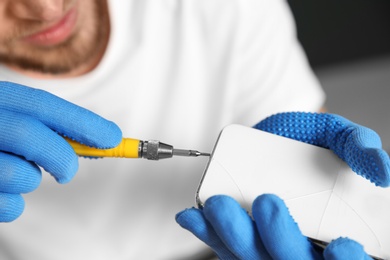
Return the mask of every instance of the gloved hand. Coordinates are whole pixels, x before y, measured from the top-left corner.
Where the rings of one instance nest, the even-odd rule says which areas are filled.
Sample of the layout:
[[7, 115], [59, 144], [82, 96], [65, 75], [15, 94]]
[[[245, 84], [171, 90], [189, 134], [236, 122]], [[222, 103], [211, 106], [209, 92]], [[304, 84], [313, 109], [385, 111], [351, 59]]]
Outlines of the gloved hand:
[[227, 196], [221, 195], [214, 196], [206, 200], [203, 210], [193, 208], [184, 210], [176, 215], [176, 221], [184, 228], [190, 231], [201, 240], [211, 247], [220, 259], [281, 259], [285, 260], [290, 259], [344, 259], [371, 259], [364, 251], [362, 246], [356, 242], [345, 238], [340, 238], [330, 243], [322, 254], [306, 237], [302, 235], [297, 225], [291, 217], [287, 208], [283, 201], [275, 195], [265, 194], [256, 198], [252, 205], [252, 210], [253, 220], [247, 213], [235, 200]]
[[111, 148], [119, 144], [122, 135], [120, 129], [114, 124], [87, 110], [66, 101], [47, 92], [8, 82], [0, 82], [0, 222], [14, 221], [24, 210], [24, 200], [20, 194], [30, 192], [38, 187], [41, 180], [40, 166], [48, 172], [60, 183], [66, 183], [70, 181], [78, 169], [78, 158], [73, 149], [59, 134], [64, 135], [81, 143], [98, 148]]
[[326, 113], [311, 113], [292, 112], [276, 114], [267, 118], [256, 125], [255, 128], [268, 132], [326, 148], [330, 149], [350, 166], [352, 170], [379, 186], [386, 187], [390, 185], [390, 162], [388, 154], [382, 148], [380, 137], [372, 130], [354, 123], [340, 116]]

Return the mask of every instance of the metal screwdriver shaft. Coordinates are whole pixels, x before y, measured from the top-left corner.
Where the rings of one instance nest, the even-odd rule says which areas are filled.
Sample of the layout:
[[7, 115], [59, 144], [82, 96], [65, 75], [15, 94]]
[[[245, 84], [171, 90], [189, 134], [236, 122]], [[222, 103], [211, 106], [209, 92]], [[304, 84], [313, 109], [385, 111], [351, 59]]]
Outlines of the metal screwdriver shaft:
[[191, 157], [206, 156], [210, 156], [210, 154], [208, 153], [204, 153], [194, 150], [175, 149], [174, 147], [173, 151], [173, 155], [176, 156], [184, 156]]

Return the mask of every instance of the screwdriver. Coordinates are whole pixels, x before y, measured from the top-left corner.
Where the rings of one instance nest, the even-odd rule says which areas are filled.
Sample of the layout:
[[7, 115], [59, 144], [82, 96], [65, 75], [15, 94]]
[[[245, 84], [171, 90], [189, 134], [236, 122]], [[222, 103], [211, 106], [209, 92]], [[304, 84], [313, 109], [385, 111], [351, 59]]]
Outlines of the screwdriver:
[[156, 160], [168, 158], [175, 156], [195, 157], [202, 156], [210, 156], [210, 154], [201, 152], [194, 150], [175, 149], [172, 145], [166, 144], [156, 140], [152, 140], [144, 141], [136, 139], [128, 138], [123, 138], [119, 145], [113, 148], [109, 149], [100, 149], [87, 146], [79, 143], [75, 141], [68, 138], [64, 139], [72, 146], [75, 151], [79, 156], [90, 157], [107, 157], [130, 158], [144, 158], [150, 160]]

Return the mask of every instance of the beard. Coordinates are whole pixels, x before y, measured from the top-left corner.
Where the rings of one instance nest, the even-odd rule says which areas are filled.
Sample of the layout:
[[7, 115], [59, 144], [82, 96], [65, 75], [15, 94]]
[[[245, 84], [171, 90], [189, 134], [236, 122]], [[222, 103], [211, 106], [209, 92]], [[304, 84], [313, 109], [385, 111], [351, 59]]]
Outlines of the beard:
[[[12, 40], [0, 47], [0, 62], [9, 66], [18, 68], [24, 70], [32, 71], [47, 74], [52, 74], [57, 75], [69, 73], [81, 67], [92, 63], [102, 56], [106, 47], [110, 30], [108, 13], [106, 1], [102, 0], [96, 1], [89, 1], [91, 6], [87, 8], [79, 4], [79, 10], [83, 11], [88, 10], [89, 12], [84, 14], [78, 21], [75, 30], [71, 36], [63, 42], [54, 46], [39, 46], [16, 40]], [[82, 0], [81, 4], [86, 0]]]

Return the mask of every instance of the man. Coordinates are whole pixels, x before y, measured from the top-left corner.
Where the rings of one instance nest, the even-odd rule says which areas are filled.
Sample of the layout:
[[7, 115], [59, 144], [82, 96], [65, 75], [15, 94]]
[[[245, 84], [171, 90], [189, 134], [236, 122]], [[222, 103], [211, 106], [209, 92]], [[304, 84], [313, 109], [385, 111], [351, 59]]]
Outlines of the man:
[[75, 1], [40, 1], [36, 3], [32, 1], [2, 1], [1, 5], [3, 10], [1, 32], [1, 59], [4, 64], [17, 71], [36, 77], [47, 77], [53, 74], [62, 77], [68, 77], [82, 75], [93, 69], [97, 65], [103, 54], [108, 42], [110, 28], [106, 1]]
[[[324, 103], [324, 94], [318, 85], [297, 42], [292, 17], [284, 1], [199, 0], [195, 1], [149, 0], [119, 1], [67, 0], [2, 0], [0, 4], [2, 13], [0, 23], [0, 79], [44, 90], [89, 110], [117, 124], [124, 136], [142, 139], [158, 139], [179, 147], [210, 151], [222, 127], [232, 122], [252, 126], [267, 116], [282, 111], [318, 111]], [[19, 218], [23, 207], [19, 197], [4, 196], [4, 214], [11, 217], [2, 221], [16, 221], [0, 226], [0, 258], [6, 259], [195, 259], [202, 256], [205, 246], [176, 224], [174, 218], [176, 213], [193, 204], [195, 191], [206, 163], [205, 159], [179, 158], [156, 162], [119, 159], [80, 160], [78, 170], [67, 147], [50, 130], [102, 148], [115, 146], [121, 135], [115, 125], [50, 96], [19, 86], [6, 83], [1, 85], [3, 119], [0, 134], [2, 140], [10, 140], [8, 146], [2, 144], [3, 164], [26, 158], [42, 166], [60, 182], [70, 182], [66, 185], [59, 185], [46, 173], [42, 173], [42, 182], [37, 190], [24, 196], [26, 207]], [[42, 132], [15, 124], [22, 119], [42, 122]], [[37, 136], [37, 142], [31, 143], [26, 151], [17, 134], [24, 132], [23, 136]], [[39, 177], [35, 177], [32, 185], [13, 193], [27, 192], [39, 186]], [[58, 160], [52, 163], [54, 149]], [[8, 121], [17, 125], [10, 130]], [[64, 145], [59, 150], [51, 144]], [[58, 166], [66, 164], [59, 174]], [[61, 159], [61, 150], [65, 151], [63, 157], [70, 160]], [[46, 145], [52, 147], [44, 153]], [[14, 153], [21, 156], [9, 158]]]

